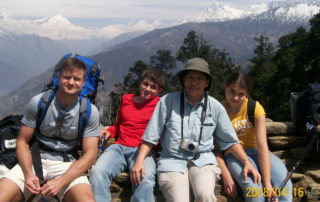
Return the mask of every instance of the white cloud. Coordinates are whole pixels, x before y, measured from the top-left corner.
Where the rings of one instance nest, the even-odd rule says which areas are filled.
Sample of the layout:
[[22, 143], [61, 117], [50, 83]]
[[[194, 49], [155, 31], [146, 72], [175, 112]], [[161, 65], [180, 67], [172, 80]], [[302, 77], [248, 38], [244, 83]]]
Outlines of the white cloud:
[[48, 17], [37, 20], [17, 20], [12, 18], [4, 13], [0, 13], [0, 33], [2, 29], [3, 30], [17, 34], [34, 34], [39, 35], [43, 37], [48, 37], [55, 40], [64, 39], [79, 39], [100, 38], [104, 38], [109, 39], [119, 35], [126, 32], [141, 30], [149, 31], [159, 27], [160, 22], [156, 20], [149, 22], [141, 20], [136, 22], [137, 21], [132, 21], [125, 24], [115, 24], [100, 28], [87, 28], [75, 25], [65, 18], [63, 16], [59, 15], [51, 17]]
[[[55, 39], [71, 37], [73, 31], [73, 37], [82, 38], [89, 38], [95, 36], [102, 38], [110, 38], [129, 31], [144, 30], [148, 31], [159, 27], [170, 26], [175, 23], [181, 21], [187, 16], [195, 16], [202, 12], [206, 7], [214, 2], [222, 2], [234, 8], [247, 6], [264, 2], [268, 2], [272, 0], [177, 0], [163, 0], [159, 1], [141, 0], [8, 0], [6, 1], [2, 0], [0, 3], [0, 10], [9, 14], [12, 18], [6, 22], [0, 22], [2, 29], [22, 33], [26, 33], [31, 34], [35, 33]], [[55, 25], [45, 24], [40, 25], [30, 20], [17, 20], [26, 17], [31, 17], [39, 19], [48, 16], [58, 16], [60, 15], [74, 21], [86, 19], [92, 19], [86, 26], [80, 25], [82, 23], [73, 23], [66, 29], [62, 26]], [[100, 19], [99, 24], [93, 19]]]
[[67, 0], [69, 1], [61, 0], [12, 0], [8, 1], [0, 1], [0, 7], [3, 11], [8, 13], [12, 16], [31, 16], [35, 17], [52, 16], [59, 14], [69, 18], [71, 17], [86, 18], [121, 18], [144, 19], [172, 19], [183, 18], [186, 14], [200, 11], [213, 1], [211, 0], [164, 0], [160, 1], [140, 0]]

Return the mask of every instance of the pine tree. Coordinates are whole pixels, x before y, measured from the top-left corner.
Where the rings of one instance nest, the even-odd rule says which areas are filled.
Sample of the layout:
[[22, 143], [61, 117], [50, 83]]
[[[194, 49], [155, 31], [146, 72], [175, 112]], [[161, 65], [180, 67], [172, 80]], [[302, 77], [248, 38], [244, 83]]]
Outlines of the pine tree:
[[145, 69], [149, 68], [148, 65], [143, 62], [143, 61], [139, 60], [134, 63], [134, 66], [129, 68], [129, 72], [124, 78], [123, 83], [116, 83], [114, 86], [114, 90], [112, 90], [109, 94], [111, 101], [111, 102], [107, 111], [107, 115], [109, 123], [111, 126], [116, 121], [116, 117], [121, 100], [121, 98], [124, 94], [131, 93], [135, 93], [139, 92], [139, 83], [141, 75]]
[[176, 63], [175, 58], [171, 55], [171, 51], [169, 50], [158, 50], [156, 54], [150, 57], [150, 66], [151, 68], [155, 68], [161, 70], [164, 74], [165, 80], [165, 84], [163, 87], [161, 94], [162, 95], [166, 94], [166, 93], [175, 91], [177, 86], [177, 80], [174, 75], [172, 71], [176, 69]]
[[224, 77], [232, 71], [238, 68], [234, 65], [232, 60], [229, 56], [229, 54], [222, 50], [215, 48], [214, 49], [214, 45], [210, 45], [202, 36], [197, 36], [196, 31], [190, 31], [187, 36], [184, 40], [184, 44], [180, 48], [177, 54], [177, 60], [182, 62], [186, 62], [189, 58], [190, 59], [194, 57], [198, 57], [202, 58], [207, 61], [209, 65], [209, 69], [213, 78], [213, 80], [209, 94], [221, 101], [224, 97], [224, 91], [223, 87]]
[[269, 109], [271, 112], [270, 117], [275, 120], [280, 121], [285, 121], [290, 120], [290, 108], [288, 100], [291, 92], [299, 92], [305, 89], [309, 83], [315, 82], [319, 82], [320, 68], [320, 13], [310, 20], [311, 28], [309, 32], [301, 26], [294, 32], [279, 38], [279, 48], [276, 52], [274, 59], [276, 69], [272, 77], [268, 83], [269, 103], [272, 103], [273, 107], [270, 105]]
[[255, 40], [258, 44], [254, 51], [255, 55], [254, 57], [250, 58], [251, 66], [248, 74], [253, 84], [252, 89], [251, 95], [254, 99], [259, 100], [266, 109], [272, 110], [272, 106], [268, 105], [273, 103], [269, 101], [271, 101], [269, 98], [270, 89], [268, 84], [270, 80], [274, 74], [276, 68], [273, 59], [275, 52], [273, 44], [268, 41], [270, 40], [266, 37], [261, 35], [260, 37], [254, 37]]

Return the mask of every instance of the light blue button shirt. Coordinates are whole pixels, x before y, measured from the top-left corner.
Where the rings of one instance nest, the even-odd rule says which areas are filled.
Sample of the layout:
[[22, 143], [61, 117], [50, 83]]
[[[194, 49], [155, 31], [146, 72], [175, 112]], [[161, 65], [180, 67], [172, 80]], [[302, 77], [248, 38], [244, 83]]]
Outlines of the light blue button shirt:
[[[153, 144], [157, 144], [159, 139], [161, 139], [162, 150], [159, 158], [157, 172], [168, 172], [172, 171], [179, 172], [184, 172], [190, 159], [196, 166], [201, 167], [210, 164], [214, 164], [218, 165], [215, 157], [212, 151], [214, 147], [214, 139], [219, 145], [222, 151], [239, 142], [236, 134], [232, 126], [228, 116], [223, 106], [217, 100], [210, 96], [208, 96], [208, 104], [201, 139], [197, 154], [180, 149], [181, 139], [181, 127], [180, 104], [180, 99], [181, 91], [168, 94], [160, 98], [142, 138], [145, 141]], [[194, 105], [190, 104], [184, 93], [184, 120], [183, 131], [184, 137], [195, 142], [199, 141], [201, 121], [200, 120], [202, 110], [204, 103], [204, 95], [200, 102]]]

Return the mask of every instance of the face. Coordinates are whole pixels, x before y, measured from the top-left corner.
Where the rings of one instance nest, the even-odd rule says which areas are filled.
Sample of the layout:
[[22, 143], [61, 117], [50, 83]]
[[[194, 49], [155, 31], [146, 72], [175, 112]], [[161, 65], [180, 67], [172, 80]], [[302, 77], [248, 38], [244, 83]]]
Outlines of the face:
[[74, 95], [79, 93], [80, 92], [85, 81], [85, 73], [83, 69], [67, 69], [62, 72], [61, 73], [58, 78], [59, 82], [59, 89], [60, 89], [65, 93], [70, 95]]
[[246, 90], [242, 88], [237, 84], [233, 84], [225, 88], [225, 98], [228, 105], [233, 109], [240, 109], [244, 101], [248, 94], [247, 90]]
[[187, 98], [190, 100], [188, 101], [199, 101], [203, 95], [205, 88], [209, 86], [210, 81], [207, 77], [206, 74], [198, 71], [188, 71], [183, 79], [183, 81]]
[[140, 84], [140, 97], [145, 101], [151, 100], [152, 99], [156, 96], [161, 92], [161, 87], [160, 89], [159, 85], [147, 78], [145, 78]]

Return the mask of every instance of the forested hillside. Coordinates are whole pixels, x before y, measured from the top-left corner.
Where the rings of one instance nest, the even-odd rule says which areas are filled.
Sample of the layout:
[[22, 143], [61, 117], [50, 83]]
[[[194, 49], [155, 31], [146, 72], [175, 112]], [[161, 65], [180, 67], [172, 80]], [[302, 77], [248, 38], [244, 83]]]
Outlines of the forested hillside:
[[[301, 91], [306, 88], [308, 83], [316, 82], [320, 82], [320, 12], [310, 22], [311, 29], [308, 32], [304, 27], [299, 27], [296, 31], [284, 36], [280, 37], [277, 48], [270, 42], [269, 38], [262, 35], [254, 38], [257, 46], [254, 50], [254, 56], [249, 59], [248, 72], [253, 84], [253, 89], [251, 95], [254, 99], [259, 100], [265, 108], [268, 117], [274, 120], [281, 121], [286, 121], [290, 120], [289, 98], [290, 92]], [[167, 85], [164, 90], [164, 93], [175, 91], [178, 85], [172, 73], [175, 69], [178, 62], [184, 62], [193, 57], [201, 57], [208, 61], [213, 78], [213, 83], [209, 93], [220, 101], [224, 99], [223, 82], [225, 77], [231, 72], [240, 68], [234, 62], [228, 53], [211, 46], [204, 37], [197, 35], [196, 31], [190, 31], [184, 39], [184, 43], [178, 50], [177, 55], [173, 56], [169, 50], [158, 50], [156, 55], [151, 56], [149, 65], [141, 61], [137, 61], [123, 80], [123, 82], [115, 84], [115, 90], [109, 94], [113, 101], [107, 109], [106, 115], [111, 123], [114, 121], [119, 101], [119, 97], [125, 93], [135, 92], [137, 90], [139, 77], [143, 70], [147, 68], [156, 68], [160, 69], [166, 73]]]

